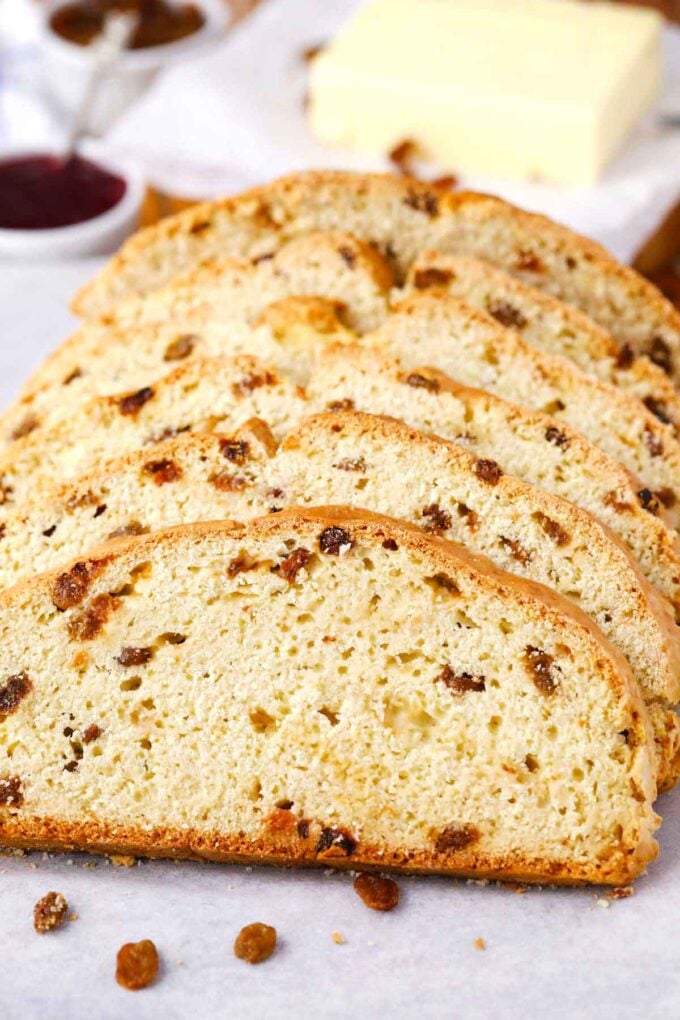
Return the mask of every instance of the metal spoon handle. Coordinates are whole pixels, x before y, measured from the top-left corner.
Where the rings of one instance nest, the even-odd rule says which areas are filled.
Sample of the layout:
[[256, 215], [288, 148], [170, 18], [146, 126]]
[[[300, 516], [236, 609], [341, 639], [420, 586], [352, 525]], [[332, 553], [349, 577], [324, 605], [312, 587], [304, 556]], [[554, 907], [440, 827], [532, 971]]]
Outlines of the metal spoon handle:
[[65, 159], [68, 160], [73, 154], [80, 138], [88, 132], [88, 125], [92, 108], [104, 79], [114, 70], [123, 52], [133, 35], [139, 23], [139, 14], [132, 12], [114, 12], [106, 15], [102, 31], [91, 45], [92, 55], [92, 64], [91, 71], [85, 91], [70, 128], [67, 140]]

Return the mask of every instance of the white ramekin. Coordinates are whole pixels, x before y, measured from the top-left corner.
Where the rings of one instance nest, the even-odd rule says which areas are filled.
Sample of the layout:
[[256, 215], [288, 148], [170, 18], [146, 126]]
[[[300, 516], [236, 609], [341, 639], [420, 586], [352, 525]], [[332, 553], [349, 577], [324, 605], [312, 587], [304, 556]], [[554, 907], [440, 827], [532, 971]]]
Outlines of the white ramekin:
[[[158, 72], [183, 60], [194, 58], [205, 48], [217, 42], [224, 35], [229, 23], [228, 6], [223, 0], [191, 0], [204, 13], [205, 22], [200, 30], [178, 42], [123, 53], [114, 79], [102, 83], [90, 116], [89, 129], [95, 135], [104, 133], [124, 110], [147, 89]], [[54, 10], [64, 4], [67, 0], [47, 0], [41, 22], [40, 39], [44, 60], [45, 84], [63, 113], [70, 113], [76, 109], [84, 93], [90, 74], [91, 55], [88, 49], [65, 40], [51, 30], [49, 20]]]
[[[78, 224], [48, 229], [25, 230], [0, 228], [0, 259], [47, 259], [72, 258], [110, 254], [137, 228], [146, 186], [141, 175], [132, 165], [112, 157], [95, 155], [84, 152], [83, 156], [118, 175], [126, 181], [126, 191], [120, 201], [105, 213]], [[44, 154], [35, 148], [31, 150], [3, 152], [2, 158], [8, 158]]]

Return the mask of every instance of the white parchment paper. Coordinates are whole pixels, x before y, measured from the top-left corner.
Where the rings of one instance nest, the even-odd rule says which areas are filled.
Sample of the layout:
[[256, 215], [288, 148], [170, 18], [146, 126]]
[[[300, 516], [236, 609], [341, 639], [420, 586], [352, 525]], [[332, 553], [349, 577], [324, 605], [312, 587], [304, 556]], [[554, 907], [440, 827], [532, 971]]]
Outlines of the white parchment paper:
[[[405, 1018], [460, 1020], [670, 1020], [680, 1017], [680, 790], [659, 801], [661, 856], [636, 885], [633, 897], [609, 903], [603, 890], [530, 890], [520, 895], [505, 887], [435, 879], [400, 879], [402, 902], [392, 914], [371, 913], [355, 895], [349, 875], [165, 862], [142, 862], [131, 868], [115, 867], [104, 858], [39, 854], [0, 858], [0, 1020], [242, 1020], [308, 1020], [391, 1020]], [[69, 328], [66, 297], [93, 272], [93, 263], [62, 266], [0, 267], [0, 400], [5, 403], [33, 365]], [[153, 938], [163, 959], [158, 983], [136, 994], [122, 990], [114, 981], [116, 951], [124, 942]], [[276, 926], [281, 943], [274, 958], [253, 968], [233, 958], [232, 943], [243, 924], [260, 921]], [[38, 937], [32, 926], [33, 904], [49, 890], [62, 891], [78, 918], [61, 930]], [[343, 934], [346, 944], [335, 944], [332, 932]], [[480, 936], [487, 944], [482, 952], [473, 945]]]

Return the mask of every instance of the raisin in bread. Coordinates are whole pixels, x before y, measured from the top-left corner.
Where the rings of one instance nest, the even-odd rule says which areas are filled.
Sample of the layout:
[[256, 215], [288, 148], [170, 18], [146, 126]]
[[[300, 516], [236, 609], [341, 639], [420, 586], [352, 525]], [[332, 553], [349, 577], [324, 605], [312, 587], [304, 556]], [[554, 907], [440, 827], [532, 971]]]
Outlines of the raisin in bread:
[[680, 525], [680, 443], [671, 427], [659, 421], [639, 400], [588, 375], [565, 357], [548, 354], [526, 343], [518, 334], [499, 325], [492, 317], [455, 298], [431, 292], [409, 296], [367, 341], [381, 345], [407, 369], [422, 363], [440, 369], [461, 383], [483, 389], [523, 406], [542, 411], [579, 429], [587, 438], [639, 477], [650, 509], [661, 500], [674, 527]]
[[367, 867], [552, 882], [628, 882], [655, 857], [654, 764], [647, 713], [627, 664], [583, 613], [549, 590], [498, 570], [483, 558], [399, 522], [356, 511], [323, 509], [277, 514], [244, 526], [227, 523], [198, 524], [112, 543], [61, 573], [41, 575], [0, 595], [1, 743], [13, 751], [0, 774], [0, 841], [3, 845], [346, 867]]
[[417, 523], [428, 531], [458, 541], [487, 556], [500, 567], [545, 584], [577, 603], [626, 657], [648, 705], [659, 752], [659, 786], [665, 788], [673, 782], [680, 735], [675, 714], [669, 711], [680, 695], [680, 636], [670, 605], [649, 585], [627, 549], [590, 514], [503, 473], [492, 485], [477, 474], [478, 458], [455, 444], [427, 436], [394, 419], [348, 412], [314, 416], [289, 433], [274, 456], [275, 442], [265, 423], [254, 421], [232, 435], [188, 434], [149, 450], [135, 452], [69, 484], [52, 488], [5, 520], [0, 552], [0, 588], [83, 555], [111, 536], [155, 530], [175, 524], [228, 518], [244, 520], [289, 506], [316, 505], [324, 500], [369, 509]]
[[314, 231], [342, 230], [373, 244], [388, 257], [400, 282], [421, 250], [429, 248], [481, 258], [584, 311], [611, 333], [618, 344], [648, 355], [672, 377], [680, 382], [680, 314], [647, 280], [615, 261], [602, 247], [539, 215], [528, 213], [492, 196], [464, 192], [444, 193], [433, 186], [398, 177], [337, 172], [307, 172], [290, 176], [232, 198], [197, 206], [141, 232], [128, 241], [99, 276], [79, 293], [73, 305], [78, 314], [92, 316], [106, 311], [126, 295], [147, 293], [207, 258], [229, 255], [252, 257], [273, 252], [290, 239]]
[[[448, 255], [431, 250], [421, 253], [409, 271], [405, 290], [425, 290], [433, 288], [459, 298], [487, 312], [503, 325], [517, 331], [528, 342], [550, 353], [567, 356], [586, 372], [637, 397], [663, 422], [672, 424], [676, 432], [680, 423], [680, 399], [670, 378], [645, 355], [636, 355], [630, 346], [618, 347], [609, 333], [580, 311], [527, 284], [486, 262], [466, 256]], [[395, 291], [397, 302], [403, 296], [404, 290]], [[655, 447], [654, 437], [650, 436], [649, 445]]]
[[96, 396], [106, 396], [155, 383], [174, 369], [195, 359], [247, 353], [275, 365], [296, 382], [305, 383], [313, 363], [315, 348], [309, 337], [313, 335], [317, 344], [354, 337], [340, 318], [341, 310], [335, 302], [326, 298], [290, 296], [267, 305], [254, 320], [239, 319], [235, 306], [232, 318], [208, 315], [181, 320], [170, 317], [165, 322], [121, 331], [107, 335], [98, 332], [88, 335], [87, 328], [72, 337], [45, 362], [14, 404], [0, 416], [0, 450], [40, 428], [67, 418], [84, 403]]
[[74, 477], [122, 454], [153, 445], [175, 435], [192, 431], [214, 431], [220, 428], [233, 428], [255, 416], [266, 419], [277, 434], [286, 431], [306, 412], [307, 402], [303, 391], [254, 358], [242, 355], [229, 359], [197, 359], [179, 368], [156, 383], [127, 394], [96, 398], [82, 405], [67, 419], [31, 432], [0, 455], [0, 492], [3, 514], [48, 483]]
[[639, 482], [631, 474], [569, 426], [539, 412], [523, 409], [485, 392], [460, 385], [442, 373], [425, 367], [404, 371], [377, 347], [341, 345], [324, 350], [307, 393], [311, 409], [320, 411], [352, 409], [398, 417], [414, 427], [464, 445], [486, 461], [498, 462], [506, 472], [582, 507], [606, 524], [628, 547], [653, 585], [673, 604], [676, 618], [680, 623], [680, 560], [677, 536], [639, 495]]

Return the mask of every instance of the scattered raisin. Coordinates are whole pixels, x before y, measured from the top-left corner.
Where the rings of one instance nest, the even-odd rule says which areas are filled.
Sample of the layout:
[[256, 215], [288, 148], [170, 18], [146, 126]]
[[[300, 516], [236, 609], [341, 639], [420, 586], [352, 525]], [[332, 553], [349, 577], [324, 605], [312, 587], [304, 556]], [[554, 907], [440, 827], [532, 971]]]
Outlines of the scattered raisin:
[[13, 431], [11, 435], [12, 440], [17, 440], [25, 437], [35, 430], [39, 426], [40, 422], [34, 414], [30, 413], [25, 416], [19, 424]]
[[366, 472], [366, 464], [363, 457], [359, 457], [357, 458], [346, 458], [333, 465], [334, 468], [349, 472]]
[[328, 858], [341, 856], [346, 857], [351, 856], [354, 852], [356, 848], [356, 840], [349, 834], [338, 828], [324, 827], [321, 832], [316, 848], [316, 855], [324, 858]]
[[252, 391], [265, 385], [273, 385], [277, 381], [275, 375], [270, 372], [266, 371], [261, 373], [250, 373], [237, 382], [233, 384], [232, 389], [236, 396], [245, 396]]
[[427, 518], [426, 522], [423, 526], [425, 530], [435, 533], [440, 533], [449, 529], [452, 524], [452, 520], [451, 515], [437, 504], [433, 503], [424, 508], [421, 513], [422, 517]]
[[648, 488], [644, 488], [638, 491], [639, 500], [643, 508], [652, 514], [657, 514], [659, 510], [659, 502], [654, 493]]
[[566, 545], [570, 542], [571, 538], [570, 534], [556, 522], [546, 515], [539, 511], [532, 515], [544, 532], [557, 546], [561, 547]]
[[146, 386], [137, 391], [122, 398], [119, 403], [119, 409], [121, 414], [127, 416], [135, 416], [145, 404], [154, 396], [154, 388]]
[[430, 267], [416, 270], [413, 277], [413, 284], [416, 289], [422, 290], [439, 286], [444, 286], [448, 285], [453, 277], [451, 271], [442, 269], [435, 267]]
[[668, 375], [672, 375], [673, 371], [673, 358], [670, 346], [661, 336], [656, 335], [652, 339], [647, 350], [648, 357]]
[[120, 604], [119, 599], [107, 593], [103, 593], [95, 597], [89, 606], [78, 614], [72, 617], [67, 626], [69, 636], [75, 640], [85, 641], [94, 639], [100, 632], [111, 614]]
[[183, 360], [193, 352], [195, 345], [199, 338], [192, 334], [186, 334], [179, 337], [169, 344], [165, 352], [164, 361], [172, 361]]
[[313, 554], [303, 546], [292, 551], [281, 563], [279, 569], [280, 575], [291, 585], [295, 583], [299, 571], [307, 566]]
[[137, 943], [128, 943], [122, 946], [117, 955], [116, 976], [117, 983], [128, 990], [139, 990], [148, 986], [156, 979], [159, 967], [159, 959], [155, 944], [150, 940], [143, 940]]
[[116, 538], [130, 536], [137, 536], [145, 533], [149, 530], [138, 521], [133, 520], [125, 524], [118, 527], [107, 536], [108, 540], [112, 540]]
[[464, 849], [479, 841], [481, 834], [479, 830], [474, 826], [470, 824], [451, 823], [447, 826], [437, 835], [435, 843], [435, 849], [439, 852], [455, 851]]
[[22, 779], [18, 776], [6, 776], [0, 779], [0, 806], [13, 806], [20, 807], [24, 801], [24, 797]]
[[331, 555], [340, 555], [350, 550], [353, 544], [350, 533], [346, 530], [337, 526], [332, 526], [323, 530], [319, 537], [319, 546], [322, 552]]
[[491, 485], [496, 485], [504, 473], [501, 468], [494, 460], [481, 458], [476, 461], [473, 468], [475, 475], [485, 482]]
[[435, 682], [441, 682], [450, 690], [454, 693], [459, 694], [470, 692], [481, 692], [485, 690], [485, 679], [484, 675], [476, 676], [466, 672], [457, 675], [447, 663], [444, 667], [441, 673], [435, 677]]
[[234, 943], [234, 956], [251, 964], [258, 964], [270, 958], [275, 951], [277, 939], [276, 929], [268, 925], [256, 922], [241, 929]]
[[162, 460], [152, 461], [145, 464], [143, 469], [146, 474], [150, 475], [156, 485], [161, 485], [174, 482], [180, 479], [182, 475], [182, 469], [170, 459], [160, 459]]
[[537, 254], [527, 249], [520, 249], [515, 260], [515, 269], [518, 271], [523, 271], [539, 273], [544, 271], [544, 266]]
[[356, 261], [356, 252], [346, 246], [342, 246], [338, 248], [338, 253], [349, 269], [354, 268]]
[[427, 583], [436, 589], [444, 590], [451, 595], [456, 596], [461, 594], [460, 588], [452, 578], [442, 572], [425, 579]]
[[635, 359], [635, 353], [632, 347], [628, 344], [624, 344], [618, 350], [615, 363], [617, 368], [621, 370], [629, 369], [632, 365]]
[[521, 545], [519, 541], [500, 535], [499, 541], [504, 550], [515, 560], [523, 565], [527, 565], [531, 559], [531, 552]]
[[96, 507], [93, 516], [94, 520], [99, 517], [106, 512], [107, 508], [107, 504], [101, 504]]
[[138, 666], [147, 664], [153, 658], [153, 649], [149, 647], [124, 647], [121, 651], [120, 655], [116, 657], [116, 661], [121, 665], [125, 667]]
[[399, 888], [396, 882], [391, 879], [367, 873], [360, 873], [355, 880], [354, 889], [369, 909], [380, 911], [391, 911], [399, 904]]
[[409, 190], [408, 194], [404, 200], [404, 204], [416, 211], [427, 215], [433, 217], [437, 215], [439, 206], [438, 195], [434, 192]]
[[103, 731], [96, 723], [91, 723], [85, 730], [83, 734], [83, 743], [88, 744], [93, 742], [101, 736]]
[[536, 687], [545, 695], [552, 695], [558, 687], [558, 681], [554, 674], [554, 658], [544, 651], [532, 646], [526, 646], [524, 660], [526, 667], [529, 672]]
[[663, 506], [669, 509], [675, 506], [677, 499], [676, 494], [669, 488], [662, 488], [654, 492], [656, 496]]
[[388, 154], [388, 158], [397, 171], [405, 176], [411, 175], [412, 167], [411, 165], [417, 154], [417, 147], [414, 141], [408, 139], [404, 139], [393, 147]]
[[225, 438], [220, 440], [220, 452], [227, 460], [240, 466], [244, 465], [248, 459], [250, 451], [248, 442], [244, 440], [233, 440]]
[[327, 410], [331, 412], [337, 412], [350, 411], [354, 409], [355, 405], [353, 399], [348, 398], [338, 400], [329, 402], [327, 405]]
[[410, 373], [405, 380], [406, 384], [415, 388], [422, 388], [432, 392], [439, 392], [440, 388], [440, 384], [437, 380], [429, 378], [419, 373]]
[[233, 475], [226, 471], [214, 475], [211, 479], [211, 483], [218, 491], [231, 492], [237, 492], [242, 491], [246, 488], [248, 483], [246, 477], [241, 475]]
[[75, 367], [63, 380], [62, 385], [66, 386], [78, 378], [82, 377], [83, 373], [80, 367]]
[[26, 673], [22, 673], [11, 676], [0, 686], [0, 722], [2, 722], [6, 716], [16, 711], [20, 703], [32, 691], [32, 684], [30, 679]]
[[429, 182], [433, 187], [440, 190], [447, 191], [454, 189], [458, 186], [459, 178], [454, 174], [445, 174], [432, 179]]
[[645, 444], [651, 456], [656, 457], [660, 456], [663, 452], [663, 443], [660, 437], [656, 436], [649, 427], [645, 427], [644, 434]]
[[499, 322], [503, 326], [510, 328], [523, 329], [527, 324], [527, 320], [520, 310], [516, 308], [508, 302], [499, 300], [488, 302], [487, 309], [489, 314]]
[[398, 544], [394, 539], [388, 538], [383, 541], [382, 546], [385, 550], [392, 551], [398, 551]]
[[302, 839], [307, 839], [309, 835], [310, 825], [309, 821], [305, 819], [302, 819], [298, 821], [296, 828], [298, 836]]
[[70, 773], [75, 772], [78, 768], [78, 760], [72, 760], [63, 766], [63, 771]]
[[91, 581], [99, 571], [101, 564], [96, 562], [79, 561], [70, 570], [58, 576], [52, 591], [52, 601], [58, 610], [63, 611], [81, 603], [85, 596]]
[[51, 891], [36, 903], [34, 909], [34, 925], [35, 931], [41, 934], [62, 927], [66, 920], [68, 905], [62, 893]]
[[49, 538], [53, 536], [56, 530], [57, 524], [51, 526], [42, 532], [42, 535], [47, 538]]
[[666, 405], [661, 401], [651, 396], [649, 396], [643, 399], [643, 402], [647, 408], [653, 414], [664, 424], [673, 424], [667, 410]]

